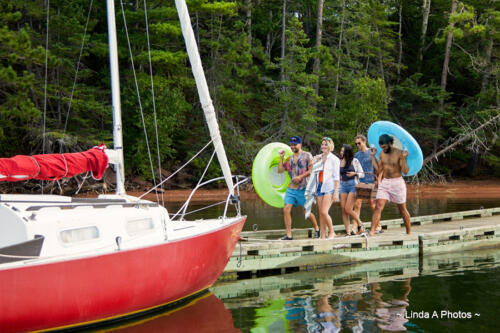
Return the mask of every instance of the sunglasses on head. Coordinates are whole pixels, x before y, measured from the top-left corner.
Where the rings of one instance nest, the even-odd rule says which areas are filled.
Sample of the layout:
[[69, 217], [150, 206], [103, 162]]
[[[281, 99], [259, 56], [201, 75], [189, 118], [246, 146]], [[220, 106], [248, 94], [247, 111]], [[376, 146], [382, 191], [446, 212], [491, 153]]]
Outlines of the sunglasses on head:
[[330, 141], [334, 141], [329, 137], [323, 137], [322, 140]]

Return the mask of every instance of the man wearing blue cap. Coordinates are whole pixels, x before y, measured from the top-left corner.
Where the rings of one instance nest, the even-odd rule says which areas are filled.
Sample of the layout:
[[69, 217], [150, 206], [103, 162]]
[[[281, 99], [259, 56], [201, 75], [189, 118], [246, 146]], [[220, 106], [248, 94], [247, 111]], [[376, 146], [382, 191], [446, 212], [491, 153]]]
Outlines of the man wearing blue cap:
[[[285, 151], [280, 151], [280, 163], [278, 168], [278, 172], [281, 173], [286, 170], [292, 180], [287, 189], [284, 200], [285, 205], [283, 210], [284, 214], [284, 220], [286, 231], [286, 235], [281, 238], [281, 240], [293, 240], [291, 228], [292, 224], [291, 212], [293, 206], [302, 206], [304, 209], [305, 201], [305, 190], [307, 183], [307, 177], [310, 175], [312, 167], [312, 155], [308, 152], [302, 151], [302, 139], [298, 136], [292, 136], [290, 139], [289, 144], [293, 154], [284, 161], [283, 162]], [[319, 229], [314, 214], [311, 213], [308, 218], [313, 225], [315, 231], [314, 238], [319, 238]]]

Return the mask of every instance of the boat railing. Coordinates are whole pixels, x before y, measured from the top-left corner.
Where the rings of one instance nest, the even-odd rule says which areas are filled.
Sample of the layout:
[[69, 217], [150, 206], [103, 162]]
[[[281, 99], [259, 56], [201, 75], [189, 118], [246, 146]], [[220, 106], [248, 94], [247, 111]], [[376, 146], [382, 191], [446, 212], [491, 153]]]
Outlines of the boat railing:
[[189, 196], [185, 202], [181, 207], [175, 214], [171, 215], [172, 220], [179, 216], [179, 220], [183, 220], [185, 216], [194, 213], [225, 203], [224, 213], [223, 214], [222, 219], [226, 219], [227, 210], [230, 203], [235, 205], [237, 216], [241, 216], [240, 195], [240, 191], [239, 186], [244, 183], [248, 181], [248, 177], [240, 175], [234, 175], [235, 183], [232, 189], [225, 200], [188, 212], [187, 213], [187, 209], [192, 198], [198, 189], [206, 185], [217, 181], [224, 180], [224, 177], [217, 177], [198, 184], [191, 192]]
[[105, 208], [109, 206], [135, 207], [143, 206], [154, 207], [160, 206], [155, 202], [106, 202], [102, 203], [92, 202], [87, 203], [81, 202], [80, 203], [70, 204], [45, 205], [28, 206], [25, 210], [28, 211], [37, 211], [46, 208], [54, 208], [69, 209], [73, 209], [78, 207], [91, 206], [94, 208]]

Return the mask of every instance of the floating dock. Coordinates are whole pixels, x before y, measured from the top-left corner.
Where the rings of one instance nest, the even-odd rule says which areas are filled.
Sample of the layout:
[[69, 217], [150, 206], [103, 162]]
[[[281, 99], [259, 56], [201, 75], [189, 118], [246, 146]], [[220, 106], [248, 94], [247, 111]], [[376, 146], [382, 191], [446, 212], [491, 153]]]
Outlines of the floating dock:
[[[293, 229], [294, 240], [290, 241], [276, 240], [284, 234], [284, 230], [273, 230], [242, 232], [242, 239], [236, 247], [221, 278], [223, 280], [230, 280], [280, 274], [359, 262], [401, 257], [412, 257], [417, 258], [431, 254], [452, 252], [500, 246], [500, 207], [494, 208], [421, 216], [411, 218], [412, 230], [411, 235], [406, 235], [403, 220], [397, 219], [380, 221], [384, 232], [371, 237], [355, 236], [344, 237], [340, 236], [331, 240], [312, 239], [312, 229]], [[336, 232], [345, 230], [343, 225], [338, 225], [333, 227]], [[369, 229], [370, 223], [365, 223], [365, 228]]]

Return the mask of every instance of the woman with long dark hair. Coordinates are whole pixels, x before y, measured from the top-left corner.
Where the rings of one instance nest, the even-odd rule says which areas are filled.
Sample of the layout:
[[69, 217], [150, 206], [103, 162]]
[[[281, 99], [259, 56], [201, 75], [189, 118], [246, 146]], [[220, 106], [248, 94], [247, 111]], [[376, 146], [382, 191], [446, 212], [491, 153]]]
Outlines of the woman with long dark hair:
[[354, 220], [354, 226], [358, 225], [358, 234], [364, 231], [363, 225], [353, 208], [356, 198], [356, 188], [357, 178], [364, 178], [364, 173], [360, 163], [354, 156], [351, 145], [343, 144], [340, 153], [340, 176], [341, 180], [340, 187], [340, 200], [342, 212], [342, 217], [347, 236], [357, 234], [351, 230], [350, 217]]

